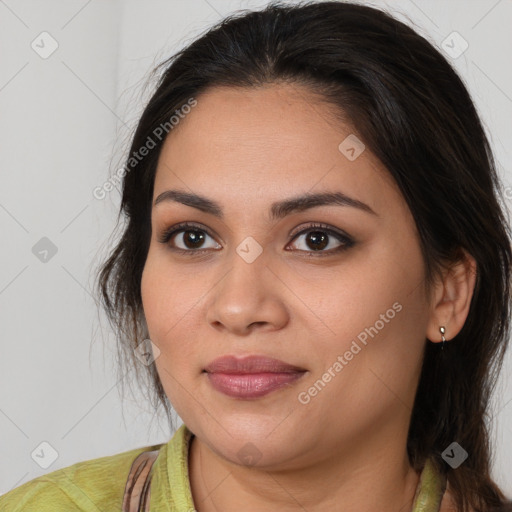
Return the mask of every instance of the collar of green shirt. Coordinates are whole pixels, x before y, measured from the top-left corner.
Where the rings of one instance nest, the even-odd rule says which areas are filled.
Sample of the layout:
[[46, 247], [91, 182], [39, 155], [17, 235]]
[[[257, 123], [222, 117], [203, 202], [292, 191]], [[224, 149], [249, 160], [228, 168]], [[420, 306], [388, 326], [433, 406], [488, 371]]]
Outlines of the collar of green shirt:
[[[151, 486], [151, 507], [164, 512], [178, 511], [183, 512], [195, 512], [189, 479], [188, 466], [188, 452], [192, 434], [185, 425], [181, 425], [169, 442], [161, 447], [159, 456], [154, 465]], [[427, 461], [420, 475], [420, 479], [414, 500], [412, 512], [438, 512], [446, 486], [446, 478], [438, 472], [432, 460]]]

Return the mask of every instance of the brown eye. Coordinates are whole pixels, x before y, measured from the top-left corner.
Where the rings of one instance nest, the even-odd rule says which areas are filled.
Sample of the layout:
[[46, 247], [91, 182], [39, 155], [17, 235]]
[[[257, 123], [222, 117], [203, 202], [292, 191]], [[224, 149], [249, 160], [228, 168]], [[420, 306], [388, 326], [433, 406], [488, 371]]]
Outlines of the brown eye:
[[[294, 236], [292, 242], [304, 238], [304, 241], [294, 250], [319, 256], [330, 255], [346, 250], [354, 245], [354, 240], [344, 233], [329, 227], [322, 224], [309, 226], [309, 229], [305, 229]], [[192, 224], [184, 223], [165, 230], [158, 238], [159, 242], [168, 245], [171, 250], [176, 252], [187, 253], [191, 256], [195, 254], [202, 254], [208, 251], [222, 248], [219, 244], [215, 242], [214, 238], [207, 230]], [[212, 239], [208, 246], [208, 239]]]
[[[323, 225], [314, 225], [309, 228], [298, 233], [293, 239], [298, 246], [298, 251], [313, 253], [319, 253], [319, 255], [335, 253], [349, 248], [354, 245], [354, 241], [350, 237], [345, 234]], [[302, 239], [301, 243], [297, 244], [296, 240]]]
[[[196, 226], [187, 224], [181, 224], [165, 230], [159, 238], [159, 242], [165, 244], [169, 245], [172, 250], [187, 252], [198, 252], [209, 249], [216, 249], [220, 248], [220, 245], [215, 243], [212, 236], [205, 230]], [[212, 239], [213, 245], [210, 242], [210, 246], [204, 245], [208, 238]]]
[[181, 232], [183, 233], [181, 238], [183, 243], [187, 248], [191, 249], [195, 249], [199, 248], [204, 241], [205, 237], [201, 231], [195, 230], [189, 230]]
[[306, 244], [314, 250], [321, 250], [325, 248], [328, 244], [329, 240], [329, 235], [326, 234], [320, 231], [311, 231], [306, 236]]

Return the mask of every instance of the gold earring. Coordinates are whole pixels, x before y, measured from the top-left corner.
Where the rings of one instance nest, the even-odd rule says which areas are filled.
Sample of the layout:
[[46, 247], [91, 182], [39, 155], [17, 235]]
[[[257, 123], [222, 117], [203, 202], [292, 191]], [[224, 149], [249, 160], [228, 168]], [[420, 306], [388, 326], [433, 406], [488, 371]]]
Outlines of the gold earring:
[[441, 325], [439, 329], [441, 334], [441, 339], [442, 343], [441, 348], [443, 351], [445, 343], [446, 340], [444, 335], [445, 333], [445, 327]]

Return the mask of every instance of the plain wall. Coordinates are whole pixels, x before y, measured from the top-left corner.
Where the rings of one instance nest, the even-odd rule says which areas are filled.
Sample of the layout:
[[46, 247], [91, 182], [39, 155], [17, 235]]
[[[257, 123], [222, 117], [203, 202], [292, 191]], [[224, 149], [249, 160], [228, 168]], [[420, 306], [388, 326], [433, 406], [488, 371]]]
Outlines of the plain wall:
[[[1, 324], [0, 393], [0, 495], [38, 476], [77, 462], [169, 440], [171, 434], [162, 417], [156, 417], [141, 395], [121, 400], [114, 359], [115, 341], [91, 294], [95, 265], [108, 248], [105, 244], [114, 226], [120, 195], [115, 189], [102, 201], [93, 196], [94, 188], [106, 182], [143, 105], [142, 84], [153, 66], [185, 45], [219, 19], [237, 9], [262, 7], [267, 1], [189, 0], [157, 1], [18, 1], [0, 2], [0, 174], [0, 229], [3, 238], [0, 271], [0, 320]], [[409, 17], [423, 34], [438, 46], [455, 30], [470, 44], [464, 54], [452, 61], [469, 88], [490, 135], [505, 184], [512, 184], [511, 148], [512, 74], [509, 55], [512, 51], [512, 1], [460, 1], [404, 0], [372, 3]], [[511, 497], [510, 463], [512, 459], [512, 357], [509, 353], [495, 398], [493, 432], [496, 454], [493, 475]], [[46, 470], [36, 464], [30, 454], [45, 441], [59, 453], [57, 459]], [[40, 51], [49, 51], [53, 42], [41, 32], [47, 31], [59, 46], [52, 55], [44, 59], [30, 46], [34, 40]]]

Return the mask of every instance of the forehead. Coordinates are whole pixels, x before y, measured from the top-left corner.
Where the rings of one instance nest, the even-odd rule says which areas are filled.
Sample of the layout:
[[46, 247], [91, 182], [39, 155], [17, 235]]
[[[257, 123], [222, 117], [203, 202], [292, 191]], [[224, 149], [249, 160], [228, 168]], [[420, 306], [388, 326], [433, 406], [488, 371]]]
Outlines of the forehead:
[[255, 204], [264, 198], [273, 199], [319, 189], [336, 189], [357, 197], [363, 195], [372, 207], [378, 208], [383, 199], [383, 186], [387, 187], [388, 194], [396, 196], [397, 190], [388, 173], [366, 147], [356, 159], [349, 159], [343, 151], [345, 140], [353, 141], [356, 136], [352, 127], [339, 119], [339, 112], [303, 86], [293, 84], [274, 84], [256, 88], [217, 87], [209, 89], [197, 97], [197, 105], [168, 135], [161, 152], [156, 175], [154, 193], [155, 197], [167, 188], [189, 189], [204, 195], [215, 195], [221, 202], [238, 197], [248, 203]]

